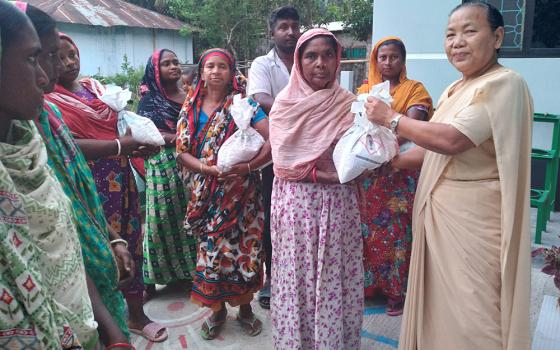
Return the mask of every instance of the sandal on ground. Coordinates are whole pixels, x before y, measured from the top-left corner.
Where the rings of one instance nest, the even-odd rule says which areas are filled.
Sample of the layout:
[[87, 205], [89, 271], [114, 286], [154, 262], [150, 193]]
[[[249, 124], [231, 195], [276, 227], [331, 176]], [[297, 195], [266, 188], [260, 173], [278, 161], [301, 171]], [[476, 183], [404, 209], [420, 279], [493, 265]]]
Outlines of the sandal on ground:
[[269, 310], [270, 308], [270, 297], [268, 297], [262, 296], [261, 298], [260, 296], [258, 301], [261, 308]]
[[220, 333], [222, 327], [226, 321], [227, 313], [223, 316], [223, 319], [219, 320], [212, 320], [211, 317], [206, 318], [202, 325], [200, 332], [201, 337], [206, 340], [212, 340], [216, 338]]
[[389, 316], [399, 316], [403, 314], [404, 302], [404, 300], [398, 300], [388, 299], [387, 303], [386, 314]]
[[161, 342], [165, 341], [168, 337], [168, 333], [166, 327], [162, 325], [155, 322], [149, 322], [142, 330], [131, 328], [129, 328], [130, 332], [141, 336], [152, 342]]
[[270, 299], [271, 295], [270, 282], [267, 281], [261, 290], [259, 291], [258, 298], [259, 305], [264, 309], [270, 309]]
[[239, 321], [240, 323], [247, 334], [247, 335], [251, 336], [255, 336], [261, 333], [263, 324], [262, 323], [256, 316], [253, 312], [252, 316], [249, 318], [242, 318], [238, 312], [236, 319], [237, 318], [238, 323]]

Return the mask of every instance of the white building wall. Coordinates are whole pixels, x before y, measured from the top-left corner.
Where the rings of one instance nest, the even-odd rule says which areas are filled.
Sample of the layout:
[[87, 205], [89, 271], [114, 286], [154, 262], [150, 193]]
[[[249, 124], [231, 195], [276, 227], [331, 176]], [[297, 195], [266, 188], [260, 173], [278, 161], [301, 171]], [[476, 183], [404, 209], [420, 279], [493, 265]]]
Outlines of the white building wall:
[[70, 36], [75, 42], [79, 49], [81, 58], [81, 74], [86, 75], [100, 74], [104, 76], [113, 75], [120, 72], [125, 53], [129, 62], [135, 67], [145, 67], [148, 58], [156, 49], [167, 48], [175, 51], [181, 63], [193, 63], [193, 48], [191, 36], [181, 36], [178, 31], [150, 29], [129, 27], [111, 27], [89, 26], [74, 24], [58, 23], [59, 29]]
[[[444, 50], [444, 35], [449, 12], [462, 1], [458, 0], [380, 0], [374, 2], [374, 10], [373, 43], [388, 35], [398, 35], [404, 42], [407, 49], [407, 69], [409, 77], [424, 83], [436, 103], [444, 89], [453, 81], [461, 76], [447, 60]], [[523, 75], [529, 86], [534, 102], [536, 112], [560, 114], [560, 58], [505, 58], [499, 60], [503, 65], [511, 68]], [[545, 148], [548, 146], [538, 143], [547, 138], [547, 131], [535, 125], [534, 140], [534, 145]]]

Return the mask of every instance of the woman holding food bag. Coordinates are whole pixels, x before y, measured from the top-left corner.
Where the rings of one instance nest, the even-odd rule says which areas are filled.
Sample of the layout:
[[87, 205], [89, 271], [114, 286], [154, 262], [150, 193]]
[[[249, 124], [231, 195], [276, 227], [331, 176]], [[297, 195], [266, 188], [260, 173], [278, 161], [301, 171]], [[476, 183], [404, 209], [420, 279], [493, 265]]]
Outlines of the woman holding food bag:
[[90, 78], [79, 79], [80, 59], [78, 48], [69, 36], [60, 33], [61, 44], [60, 56], [64, 65], [53, 93], [45, 95], [46, 99], [56, 105], [61, 112], [63, 118], [88, 162], [92, 172], [97, 190], [101, 197], [104, 213], [110, 227], [125, 240], [113, 240], [111, 244], [125, 244], [134, 259], [135, 269], [129, 272], [122, 272], [120, 279], [133, 276], [132, 282], [123, 292], [128, 305], [129, 316], [128, 325], [131, 332], [140, 334], [151, 341], [162, 341], [167, 339], [167, 331], [163, 326], [151, 321], [145, 314], [143, 310], [142, 249], [141, 216], [138, 194], [129, 156], [149, 156], [155, 148], [137, 141], [129, 133], [120, 137], [117, 126], [117, 112], [100, 99], [106, 89], [97, 80]]
[[351, 108], [356, 96], [339, 86], [336, 77], [340, 62], [342, 47], [331, 32], [325, 29], [312, 29], [301, 36], [295, 49], [294, 66], [288, 85], [277, 97], [270, 113], [270, 133], [275, 176], [272, 198], [271, 230], [273, 246], [273, 259], [271, 309], [274, 345], [276, 349], [359, 349], [363, 307], [363, 281], [362, 240], [356, 186], [340, 183], [332, 158], [334, 146], [339, 138], [351, 127], [354, 119]]
[[[364, 237], [364, 284], [366, 297], [372, 297], [378, 292], [388, 297], [386, 313], [391, 316], [401, 315], [404, 303], [412, 240], [412, 211], [415, 191], [419, 174], [419, 170], [397, 170], [385, 165], [375, 176], [366, 176], [358, 183], [366, 198], [360, 203], [361, 226]], [[407, 78], [405, 62], [406, 58], [406, 50], [403, 42], [398, 37], [386, 37], [377, 43], [371, 53], [368, 82], [358, 89], [358, 93], [369, 93], [372, 86], [386, 81], [390, 81], [390, 94], [393, 99], [391, 106], [394, 110], [408, 117], [419, 120], [426, 120], [432, 115], [432, 100], [422, 83]], [[397, 137], [402, 151], [411, 143], [402, 137]]]
[[143, 243], [144, 257], [144, 282], [149, 296], [155, 296], [155, 284], [176, 286], [189, 289], [192, 282], [191, 273], [194, 269], [194, 263], [196, 256], [196, 240], [182, 228], [188, 199], [176, 163], [175, 152], [176, 128], [182, 104], [187, 96], [178, 83], [181, 78], [181, 70], [177, 56], [172, 50], [162, 49], [154, 52], [148, 60], [142, 82], [146, 90], [141, 99], [138, 108], [138, 114], [150, 119], [160, 131], [165, 141], [165, 145], [159, 153], [146, 160], [146, 229]]
[[[237, 318], [248, 335], [255, 336], [262, 331], [262, 322], [253, 314], [250, 303], [254, 295], [262, 286], [262, 263], [264, 258], [261, 251], [264, 214], [259, 175], [256, 170], [270, 161], [270, 146], [266, 142], [257, 155], [238, 164], [218, 165], [225, 162], [219, 158], [229, 139], [239, 136], [236, 123], [241, 115], [249, 113], [250, 123], [263, 142], [268, 139], [268, 121], [265, 114], [252, 100], [240, 99], [246, 94], [243, 78], [237, 74], [235, 62], [231, 54], [224, 49], [210, 49], [203, 54], [198, 64], [198, 81], [194, 90], [189, 94], [181, 112], [177, 133], [178, 162], [186, 171], [186, 182], [191, 196], [186, 210], [185, 227], [198, 239], [197, 263], [191, 296], [191, 300], [201, 306], [211, 308], [214, 312], [202, 325], [201, 336], [208, 341], [217, 337], [227, 317], [226, 302], [233, 306], [241, 306]], [[246, 154], [247, 149], [239, 148], [235, 153]]]
[[369, 119], [379, 124], [394, 127], [399, 135], [420, 146], [402, 154], [392, 162], [396, 168], [422, 168], [415, 199], [413, 215], [413, 242], [409, 279], [399, 346], [401, 350], [485, 349], [506, 350], [529, 349], [531, 345], [529, 315], [530, 289], [530, 217], [529, 202], [532, 101], [526, 82], [519, 74], [498, 64], [498, 52], [504, 37], [504, 19], [496, 7], [483, 2], [465, 2], [451, 11], [446, 30], [445, 49], [450, 62], [462, 75], [461, 79], [451, 84], [442, 94], [436, 111], [430, 122], [401, 118], [401, 114], [372, 98], [365, 106]]

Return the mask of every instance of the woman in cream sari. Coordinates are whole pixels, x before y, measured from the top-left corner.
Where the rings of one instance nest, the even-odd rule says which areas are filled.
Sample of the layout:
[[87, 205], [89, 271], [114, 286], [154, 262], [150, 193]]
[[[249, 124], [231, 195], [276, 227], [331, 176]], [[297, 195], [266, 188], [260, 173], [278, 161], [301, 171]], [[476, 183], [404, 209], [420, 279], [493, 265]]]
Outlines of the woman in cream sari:
[[445, 90], [430, 122], [401, 118], [399, 114], [371, 97], [366, 107], [370, 120], [393, 128], [399, 134], [420, 146], [402, 154], [392, 164], [398, 168], [414, 168], [423, 165], [413, 210], [413, 244], [407, 296], [399, 346], [401, 350], [530, 349], [529, 318], [530, 265], [529, 204], [529, 169], [530, 163], [532, 102], [525, 80], [515, 72], [498, 64], [497, 53], [504, 37], [503, 18], [497, 9], [484, 3], [465, 3], [454, 9], [449, 18], [445, 42], [448, 59], [464, 76]]

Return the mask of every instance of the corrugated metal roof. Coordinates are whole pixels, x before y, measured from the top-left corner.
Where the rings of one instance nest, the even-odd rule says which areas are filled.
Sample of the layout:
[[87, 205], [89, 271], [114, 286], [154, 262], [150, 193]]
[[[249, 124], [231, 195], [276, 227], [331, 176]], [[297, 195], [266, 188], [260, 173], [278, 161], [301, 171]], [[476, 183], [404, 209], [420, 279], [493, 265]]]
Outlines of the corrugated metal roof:
[[147, 28], [178, 30], [185, 24], [180, 21], [169, 17], [120, 0], [27, 0], [28, 3], [37, 7], [50, 15], [58, 22], [87, 25], [108, 27], [117, 26], [125, 26]]

